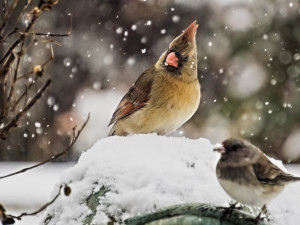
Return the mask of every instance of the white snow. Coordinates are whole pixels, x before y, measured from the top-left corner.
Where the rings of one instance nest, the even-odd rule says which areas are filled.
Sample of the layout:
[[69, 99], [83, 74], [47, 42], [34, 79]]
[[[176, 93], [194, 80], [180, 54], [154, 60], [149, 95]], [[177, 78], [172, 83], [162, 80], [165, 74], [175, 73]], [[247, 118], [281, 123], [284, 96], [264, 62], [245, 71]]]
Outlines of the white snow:
[[[68, 163], [50, 163], [18, 175], [0, 180], [1, 183], [0, 188], [0, 203], [5, 207], [7, 214], [19, 215], [24, 212], [30, 213], [39, 209], [43, 205], [50, 201], [50, 195], [53, 190], [53, 187], [58, 180], [63, 170], [74, 165], [73, 161]], [[1, 162], [0, 165], [1, 176], [5, 175], [36, 164], [36, 162]], [[27, 225], [38, 224], [43, 213], [40, 213], [36, 216], [23, 217], [21, 221], [16, 222], [17, 225]]]
[[161, 29], [161, 34], [165, 34], [166, 33], [166, 29]]
[[[78, 164], [64, 173], [52, 194], [56, 195], [58, 186], [62, 183], [68, 183], [72, 189], [71, 196], [61, 196], [53, 205], [48, 208], [48, 213], [56, 215], [49, 224], [78, 224], [82, 224], [82, 220], [91, 212], [84, 203], [86, 198], [94, 191], [98, 190], [103, 184], [111, 190], [101, 200], [101, 204], [98, 208], [95, 218], [95, 224], [105, 224], [108, 214], [122, 220], [131, 216], [151, 211], [157, 208], [182, 203], [198, 202], [225, 206], [230, 199], [219, 185], [215, 173], [215, 167], [219, 154], [212, 151], [213, 145], [206, 139], [193, 140], [185, 138], [166, 137], [153, 134], [147, 135], [135, 135], [128, 137], [110, 137], [100, 140], [89, 150], [82, 154]], [[268, 206], [274, 224], [296, 224], [300, 217], [298, 211], [300, 205], [299, 182], [288, 186], [283, 193]]]

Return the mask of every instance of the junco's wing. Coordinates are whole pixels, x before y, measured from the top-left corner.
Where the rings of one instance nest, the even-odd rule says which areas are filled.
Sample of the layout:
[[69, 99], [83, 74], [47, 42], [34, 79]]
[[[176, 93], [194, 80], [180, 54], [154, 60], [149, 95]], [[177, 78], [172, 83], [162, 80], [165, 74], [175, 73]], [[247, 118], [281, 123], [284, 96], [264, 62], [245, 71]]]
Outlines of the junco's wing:
[[264, 155], [262, 155], [259, 160], [255, 163], [253, 165], [254, 172], [258, 180], [262, 183], [278, 185], [283, 185], [288, 182], [293, 181], [299, 180], [300, 178], [294, 176], [285, 172], [275, 165]]
[[112, 117], [111, 121], [109, 122], [109, 126], [119, 120], [123, 118], [128, 116], [138, 110], [144, 107], [148, 102], [150, 98], [151, 89], [153, 80], [153, 73], [151, 73], [151, 69], [149, 69], [144, 72], [130, 89], [120, 102]]

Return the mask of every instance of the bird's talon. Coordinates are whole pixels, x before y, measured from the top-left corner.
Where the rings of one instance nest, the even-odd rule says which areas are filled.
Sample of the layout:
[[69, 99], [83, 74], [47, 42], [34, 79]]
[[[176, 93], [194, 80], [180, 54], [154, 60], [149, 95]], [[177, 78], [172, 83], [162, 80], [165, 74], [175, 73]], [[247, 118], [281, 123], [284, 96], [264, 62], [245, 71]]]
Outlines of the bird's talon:
[[220, 224], [222, 225], [222, 222], [223, 220], [226, 216], [227, 215], [231, 216], [232, 213], [234, 209], [235, 209], [238, 202], [234, 202], [236, 203], [229, 203], [229, 207], [220, 207], [224, 209], [224, 213], [223, 211], [221, 218], [220, 219]]

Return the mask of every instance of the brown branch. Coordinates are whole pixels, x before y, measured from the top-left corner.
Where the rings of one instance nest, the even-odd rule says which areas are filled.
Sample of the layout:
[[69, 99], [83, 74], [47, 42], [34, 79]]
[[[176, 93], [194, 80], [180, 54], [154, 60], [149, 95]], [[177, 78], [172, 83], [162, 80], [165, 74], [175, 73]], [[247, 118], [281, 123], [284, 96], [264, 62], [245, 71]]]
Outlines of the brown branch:
[[25, 96], [27, 95], [29, 89], [35, 84], [39, 77], [40, 76], [36, 76], [36, 78], [27, 86], [26, 87], [25, 91], [24, 91], [14, 104], [14, 105], [11, 109], [11, 111], [15, 111], [14, 110], [19, 103], [24, 97]]
[[46, 209], [49, 205], [53, 204], [60, 195], [61, 194], [61, 190], [63, 186], [64, 185], [60, 185], [58, 192], [52, 200], [44, 205], [39, 209], [38, 210], [31, 213], [22, 213], [18, 216], [11, 215], [7, 215], [7, 217], [13, 218], [19, 220], [21, 220], [22, 217], [27, 216], [32, 216], [37, 214], [41, 212]]
[[[49, 33], [38, 32], [34, 32], [30, 33], [30, 34], [38, 36], [42, 36], [57, 37], [66, 37], [71, 35], [72, 29], [72, 15], [70, 18], [70, 22], [69, 31], [67, 33], [63, 34], [53, 34], [49, 32]], [[19, 33], [22, 34], [24, 33]]]
[[[13, 94], [17, 77], [18, 72], [21, 59], [23, 53], [24, 41], [23, 41], [21, 45], [19, 54], [18, 54], [16, 67], [14, 73], [12, 84], [10, 90], [7, 100], [7, 102], [9, 102]], [[12, 51], [11, 54], [13, 54]]]
[[0, 80], [3, 79], [4, 79], [10, 68], [15, 59], [15, 58], [14, 54], [11, 54], [3, 64], [0, 70]]
[[0, 43], [6, 42], [6, 39], [12, 35], [16, 33], [17, 33], [18, 29], [19, 28], [16, 28], [10, 32], [3, 37], [0, 37]]
[[65, 34], [56, 34], [46, 33], [42, 33], [36, 32], [38, 33], [33, 33], [38, 36], [42, 36], [57, 37], [63, 37], [70, 36], [70, 33], [69, 32]]
[[[25, 78], [27, 78], [29, 75], [34, 74], [40, 77], [43, 75], [41, 74], [36, 72], [35, 68], [36, 66], [36, 68], [40, 66], [42, 70], [41, 72], [42, 72], [46, 69], [44, 67], [50, 62], [54, 59], [54, 54], [52, 42], [54, 42], [56, 45], [57, 43], [51, 40], [50, 42], [49, 40], [50, 44], [50, 51], [51, 55], [50, 58], [41, 65], [38, 65], [34, 66], [32, 70], [31, 71], [17, 77], [17, 80]], [[38, 80], [33, 81], [35, 82]]]
[[33, 106], [42, 95], [45, 90], [47, 89], [51, 82], [51, 81], [52, 80], [48, 79], [44, 86], [39, 90], [38, 91], [36, 95], [26, 104], [24, 108], [19, 111], [11, 120], [10, 122], [5, 125], [1, 130], [0, 128], [0, 138], [4, 138], [5, 134], [14, 126], [16, 125], [18, 121], [23, 115], [26, 112]]
[[[32, 17], [30, 22], [24, 32], [20, 33], [20, 35], [19, 39], [14, 42], [8, 50], [0, 61], [0, 64], [2, 64], [5, 59], [9, 56], [19, 43], [23, 42], [24, 44], [25, 37], [29, 34], [29, 30], [33, 27], [36, 20], [40, 15], [42, 11], [49, 9], [51, 9], [51, 6], [56, 4], [58, 2], [54, 0], [53, 1], [45, 2], [42, 0], [39, 1], [39, 6], [34, 8], [30, 13]], [[72, 18], [71, 16], [70, 23], [70, 29], [67, 35], [55, 35], [58, 36], [68, 36], [71, 34]], [[25, 6], [23, 10], [26, 9], [29, 4], [30, 0]], [[0, 34], [2, 30], [1, 25], [0, 24]], [[54, 35], [49, 35], [52, 36], [56, 36]], [[15, 2], [19, 2], [17, 1], [15, 0]]]
[[13, 49], [21, 42], [18, 40], [14, 42], [8, 50], [4, 56], [0, 61], [0, 64], [2, 64], [9, 55], [12, 54]]
[[0, 123], [2, 123], [3, 116], [5, 113], [6, 107], [6, 103], [5, 88], [5, 79], [8, 72], [10, 68], [13, 63], [15, 58], [14, 54], [11, 54], [9, 58], [1, 65], [0, 74]]
[[[8, 57], [19, 43], [22, 43], [21, 50], [22, 50], [25, 40], [26, 35], [31, 28], [34, 24], [36, 20], [40, 15], [40, 13], [38, 13], [40, 9], [35, 9], [37, 10], [32, 10], [30, 14], [32, 17], [30, 22], [25, 30], [24, 34], [21, 34], [18, 40], [16, 40], [8, 50], [4, 56], [0, 61], [0, 64], [2, 64], [4, 60]], [[23, 53], [20, 50], [21, 54]], [[40, 3], [42, 2], [41, 0]], [[20, 55], [19, 57], [21, 57]]]
[[25, 5], [24, 5], [22, 10], [19, 14], [17, 20], [16, 18], [15, 25], [12, 27], [17, 27], [17, 25], [19, 22], [23, 14], [24, 16], [25, 12], [30, 5], [31, 7], [31, 0], [26, 0]]
[[68, 147], [65, 150], [60, 153], [59, 153], [44, 161], [30, 167], [28, 167], [10, 174], [4, 175], [5, 176], [0, 176], [0, 179], [6, 178], [17, 174], [23, 173], [27, 171], [45, 164], [49, 162], [53, 161], [58, 158], [64, 155], [68, 152], [69, 152], [72, 147], [77, 140], [79, 136], [89, 120], [90, 116], [90, 114], [88, 114], [88, 118], [86, 120], [83, 124], [81, 128], [80, 128], [75, 136], [72, 137], [72, 140]]
[[[50, 44], [50, 51], [51, 55], [49, 59], [41, 65], [37, 65], [36, 68], [39, 67], [40, 67], [40, 71], [38, 73], [36, 69], [35, 71], [35, 66], [32, 71], [26, 74], [23, 75], [21, 75], [26, 77], [26, 75], [33, 74], [37, 75], [36, 76], [32, 82], [26, 87], [26, 89], [17, 100], [14, 104], [14, 105], [11, 109], [11, 111], [13, 111], [19, 103], [24, 97], [27, 93], [30, 88], [37, 82], [40, 77], [42, 77], [43, 73], [43, 72], [45, 69], [44, 67], [50, 62], [54, 59], [54, 55], [53, 48], [52, 44]], [[20, 78], [19, 76], [18, 79]]]
[[0, 37], [1, 38], [0, 41], [1, 42], [7, 41], [6, 40], [7, 38], [13, 34], [18, 32], [18, 30], [17, 25], [22, 15], [24, 15], [24, 13], [27, 9], [31, 2], [31, 0], [26, 0], [25, 5], [23, 7], [22, 11], [19, 13], [17, 14], [19, 14], [18, 17], [15, 22], [15, 25], [11, 27], [15, 27], [15, 29], [9, 33], [4, 36], [4, 37]]
[[17, 0], [13, 0], [15, 1], [12, 3], [10, 7], [6, 12], [3, 17], [2, 19], [1, 17], [0, 29], [0, 33], [2, 33], [2, 31], [6, 24], [12, 12], [16, 6], [18, 1]]

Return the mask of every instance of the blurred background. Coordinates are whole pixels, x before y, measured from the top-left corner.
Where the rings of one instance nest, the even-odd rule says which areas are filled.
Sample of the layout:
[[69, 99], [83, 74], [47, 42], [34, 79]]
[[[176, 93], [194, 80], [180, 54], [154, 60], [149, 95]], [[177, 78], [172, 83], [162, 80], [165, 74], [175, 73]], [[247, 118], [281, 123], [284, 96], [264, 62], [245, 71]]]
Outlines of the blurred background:
[[[197, 34], [198, 56], [198, 74], [202, 89], [202, 97], [199, 109], [189, 121], [171, 135], [192, 138], [206, 137], [213, 143], [220, 142], [231, 135], [251, 141], [268, 154], [287, 163], [300, 163], [300, 32], [300, 9], [298, 0], [199, 0], [78, 0], [76, 1], [60, 1], [49, 11], [44, 11], [35, 22], [34, 31], [49, 34], [66, 34], [72, 28], [71, 36], [65, 37], [53, 36], [54, 59], [45, 65], [43, 75], [37, 80], [33, 74], [25, 76], [26, 80], [16, 87], [16, 95], [20, 94], [24, 88], [24, 84], [41, 84], [51, 77], [52, 84], [34, 106], [22, 117], [17, 126], [8, 133], [4, 139], [0, 139], [0, 161], [0, 170], [5, 174], [30, 165], [35, 161], [44, 160], [64, 150], [70, 144], [70, 135], [74, 126], [80, 127], [90, 112], [92, 117], [70, 153], [58, 160], [64, 162], [57, 165], [50, 164], [22, 175], [2, 180], [0, 191], [1, 203], [14, 212], [21, 212], [38, 207], [47, 202], [54, 183], [62, 170], [74, 165], [81, 153], [89, 148], [98, 140], [107, 136], [109, 129], [107, 125], [114, 110], [122, 97], [143, 71], [156, 62], [161, 53], [166, 50], [171, 40], [178, 35], [195, 19], [199, 25]], [[26, 43], [27, 47], [20, 62], [19, 76], [28, 73], [34, 66], [44, 64], [51, 56], [51, 47], [47, 40], [49, 35], [38, 35], [34, 44]], [[15, 16], [0, 34], [8, 34], [15, 28], [23, 32], [30, 22], [28, 18], [32, 9], [40, 1], [32, 0], [19, 19]], [[0, 41], [0, 53], [1, 59], [18, 35], [14, 32], [7, 41]], [[0, 1], [1, 10], [5, 8], [3, 4], [17, 2], [16, 9], [20, 12], [27, 0], [13, 1]], [[0, 83], [0, 104], [3, 96]], [[31, 224], [37, 223], [37, 219], [26, 223]]]
[[[126, 91], [144, 70], [155, 62], [171, 41], [175, 37], [195, 19], [199, 24], [197, 36], [198, 54], [198, 74], [202, 89], [202, 97], [199, 109], [192, 119], [171, 135], [193, 138], [206, 137], [213, 143], [220, 142], [231, 135], [247, 139], [259, 146], [268, 154], [287, 162], [300, 163], [300, 103], [299, 99], [300, 87], [299, 75], [300, 71], [300, 18], [299, 1], [271, 0], [205, 0], [201, 1], [183, 0], [116, 0], [112, 1], [104, 0], [60, 1], [48, 12], [43, 13], [34, 26], [35, 32], [67, 33], [70, 26], [70, 17], [72, 17], [72, 31], [70, 37], [54, 37], [58, 44], [54, 44], [54, 60], [46, 65], [45, 76], [52, 78], [52, 84], [35, 106], [23, 117], [19, 126], [10, 132], [6, 140], [0, 140], [0, 159], [7, 161], [39, 161], [63, 150], [69, 143], [69, 135], [74, 125], [81, 125], [91, 111], [91, 118], [73, 150], [62, 161], [77, 160], [81, 152], [86, 150], [96, 141], [106, 136], [109, 129], [107, 125], [115, 108]], [[23, 57], [20, 68], [24, 73], [34, 65], [44, 63], [50, 56], [49, 45], [39, 42], [30, 48]], [[22, 28], [28, 23], [25, 11], [17, 27]], [[33, 0], [26, 11], [30, 11], [35, 2]], [[46, 37], [38, 36], [41, 41]]]

